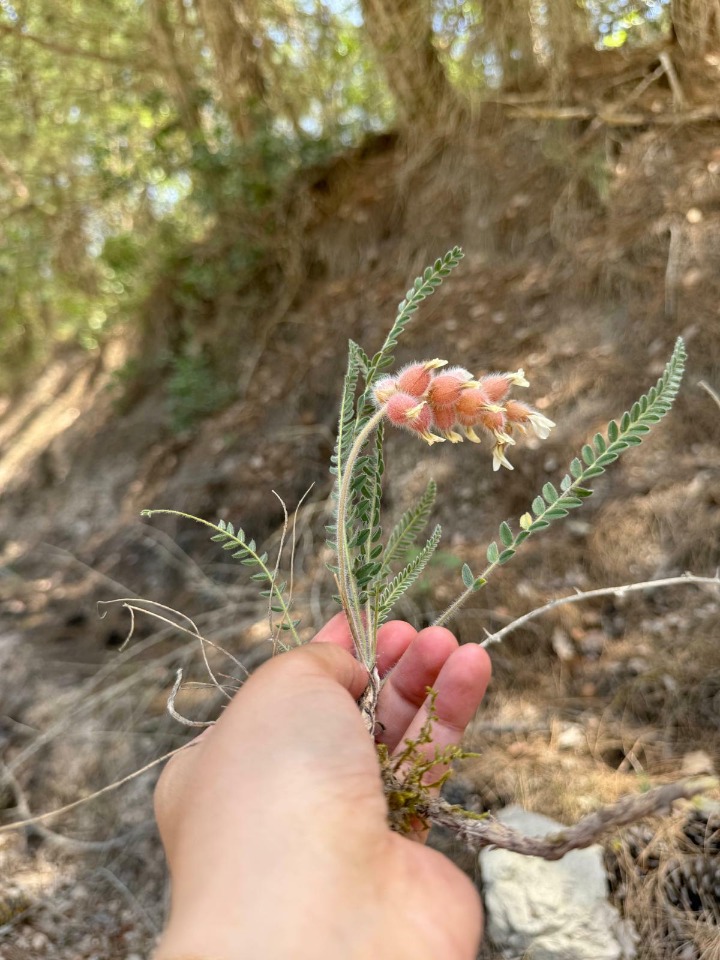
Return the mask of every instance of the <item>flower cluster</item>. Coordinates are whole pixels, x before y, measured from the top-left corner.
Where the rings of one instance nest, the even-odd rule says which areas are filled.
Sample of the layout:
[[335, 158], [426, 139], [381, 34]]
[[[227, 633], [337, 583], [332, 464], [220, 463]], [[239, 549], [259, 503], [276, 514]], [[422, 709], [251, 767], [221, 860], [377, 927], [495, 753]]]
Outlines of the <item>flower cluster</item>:
[[524, 403], [509, 397], [511, 386], [529, 387], [523, 371], [488, 374], [475, 378], [463, 367], [446, 367], [447, 361], [434, 359], [429, 361], [412, 363], [401, 369], [396, 375], [383, 377], [374, 386], [374, 399], [389, 421], [418, 435], [430, 444], [448, 439], [453, 443], [462, 442], [463, 436], [475, 443], [481, 442], [475, 428], [481, 428], [493, 437], [493, 466], [496, 471], [501, 465], [513, 470], [505, 454], [506, 448], [516, 442], [513, 434], [531, 431], [544, 440], [555, 425], [551, 420]]

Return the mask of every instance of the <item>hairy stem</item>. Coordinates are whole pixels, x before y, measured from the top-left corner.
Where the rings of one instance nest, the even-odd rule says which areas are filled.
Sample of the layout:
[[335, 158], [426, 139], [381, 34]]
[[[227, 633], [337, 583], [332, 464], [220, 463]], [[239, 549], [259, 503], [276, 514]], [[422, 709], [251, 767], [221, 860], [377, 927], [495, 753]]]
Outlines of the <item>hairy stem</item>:
[[350, 571], [351, 561], [347, 541], [346, 518], [354, 465], [368, 438], [380, 422], [385, 413], [384, 405], [370, 418], [356, 437], [343, 467], [338, 495], [337, 518], [338, 585], [343, 608], [347, 616], [358, 658], [371, 672], [375, 665], [375, 639], [370, 630], [371, 624], [363, 624], [363, 620], [357, 588]]
[[[458, 611], [472, 594], [477, 591], [478, 586], [474, 584], [464, 590], [448, 608], [433, 622], [432, 626], [443, 626], [453, 618]], [[484, 585], [484, 583], [499, 563], [496, 561], [488, 564], [476, 581]]]

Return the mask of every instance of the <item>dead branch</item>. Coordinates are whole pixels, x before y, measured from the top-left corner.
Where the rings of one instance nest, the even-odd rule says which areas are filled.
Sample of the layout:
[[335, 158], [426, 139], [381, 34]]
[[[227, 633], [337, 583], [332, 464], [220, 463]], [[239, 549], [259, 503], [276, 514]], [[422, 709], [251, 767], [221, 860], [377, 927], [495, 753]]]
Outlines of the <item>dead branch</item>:
[[703, 122], [715, 122], [720, 120], [720, 108], [716, 105], [707, 105], [688, 110], [656, 114], [644, 111], [626, 112], [589, 106], [566, 106], [547, 104], [536, 106], [513, 106], [508, 111], [508, 116], [515, 119], [554, 120], [562, 121], [583, 120], [596, 120], [607, 126], [613, 127], [659, 125], [672, 126]]
[[152, 832], [153, 822], [147, 821], [118, 836], [100, 841], [93, 841], [65, 836], [54, 831], [38, 822], [41, 818], [33, 818], [26, 795], [17, 779], [3, 763], [0, 767], [0, 783], [5, 782], [14, 795], [17, 811], [23, 819], [21, 822], [8, 825], [8, 829], [16, 829], [22, 824], [33, 825], [33, 829], [38, 833], [52, 846], [59, 849], [96, 853], [125, 848], [131, 841], [139, 836]]
[[673, 99], [673, 103], [676, 110], [686, 105], [686, 101], [677, 73], [670, 57], [669, 53], [665, 50], [659, 54], [660, 63], [664, 70], [671, 88]]
[[[167, 605], [154, 601], [141, 598], [132, 603], [133, 598], [118, 598], [110, 601], [98, 601], [97, 608], [118, 604], [128, 611], [131, 619], [128, 633], [120, 648], [120, 652], [124, 651], [134, 634], [136, 613], [144, 614], [199, 641], [204, 663], [211, 680], [215, 681], [214, 675], [207, 658], [206, 645], [215, 649], [231, 660], [247, 676], [248, 672], [244, 665], [229, 651], [201, 634], [196, 624], [191, 618], [179, 611]], [[166, 611], [187, 622], [189, 627], [184, 626], [180, 623], [162, 615], [158, 610]], [[140, 605], [141, 603], [158, 609], [149, 609]], [[222, 686], [216, 683], [216, 687], [222, 692]], [[106, 614], [102, 613], [101, 618]]]
[[114, 790], [169, 759], [181, 751], [194, 745], [196, 741], [191, 741], [170, 751], [123, 778], [108, 785], [83, 798], [42, 814], [32, 816], [0, 827], [0, 834], [6, 833], [29, 826], [33, 826], [51, 818], [64, 814]]
[[626, 796], [612, 805], [585, 816], [573, 826], [545, 837], [528, 837], [501, 823], [490, 815], [470, 815], [465, 811], [442, 800], [430, 801], [421, 813], [434, 825], [448, 829], [473, 848], [492, 846], [531, 856], [537, 856], [547, 860], [558, 860], [571, 850], [584, 848], [596, 843], [606, 832], [650, 816], [667, 813], [674, 802], [689, 798], [718, 787], [718, 779], [710, 777], [685, 780], [651, 789], [645, 794]]
[[[182, 669], [178, 669], [176, 679], [171, 692], [168, 698], [167, 705], [168, 713], [177, 721], [186, 726], [203, 728], [215, 725], [213, 721], [197, 721], [185, 717], [178, 712], [175, 707], [175, 700], [182, 685], [183, 672]], [[217, 680], [213, 677], [214, 683], [210, 684], [211, 688], [217, 686]], [[224, 694], [224, 689], [220, 688]]]

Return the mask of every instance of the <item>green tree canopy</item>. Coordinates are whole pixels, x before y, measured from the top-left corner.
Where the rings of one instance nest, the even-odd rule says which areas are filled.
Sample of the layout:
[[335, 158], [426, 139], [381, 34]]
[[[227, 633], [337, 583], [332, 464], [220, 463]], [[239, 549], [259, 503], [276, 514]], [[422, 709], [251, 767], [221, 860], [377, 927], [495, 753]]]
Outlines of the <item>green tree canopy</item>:
[[642, 0], [561, 0], [544, 6], [525, 0], [75, 0], [0, 0], [0, 287], [1, 387], [42, 359], [54, 342], [72, 340], [94, 349], [112, 325], [134, 318], [168, 260], [213, 229], [218, 215], [261, 207], [271, 202], [294, 169], [358, 143], [368, 132], [437, 124], [490, 92], [531, 90], [547, 84], [558, 91], [575, 49], [654, 43], [667, 33], [675, 15], [679, 42], [697, 52], [696, 18], [707, 13], [701, 53], [716, 41], [718, 27], [701, 0]]

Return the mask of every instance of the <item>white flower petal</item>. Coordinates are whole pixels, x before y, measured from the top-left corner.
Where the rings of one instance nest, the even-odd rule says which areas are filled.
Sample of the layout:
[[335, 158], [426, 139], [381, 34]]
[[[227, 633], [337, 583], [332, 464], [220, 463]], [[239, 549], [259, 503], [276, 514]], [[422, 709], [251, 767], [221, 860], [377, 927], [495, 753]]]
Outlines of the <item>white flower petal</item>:
[[503, 444], [497, 444], [493, 449], [493, 470], [498, 471], [502, 465], [503, 466], [510, 470], [514, 469], [505, 456]]
[[534, 412], [529, 415], [529, 419], [531, 426], [537, 437], [544, 440], [549, 436], [550, 432], [556, 425], [552, 420], [537, 412]]
[[529, 383], [525, 377], [523, 368], [521, 368], [514, 373], [509, 375], [509, 379], [512, 384], [519, 387], [529, 387]]

